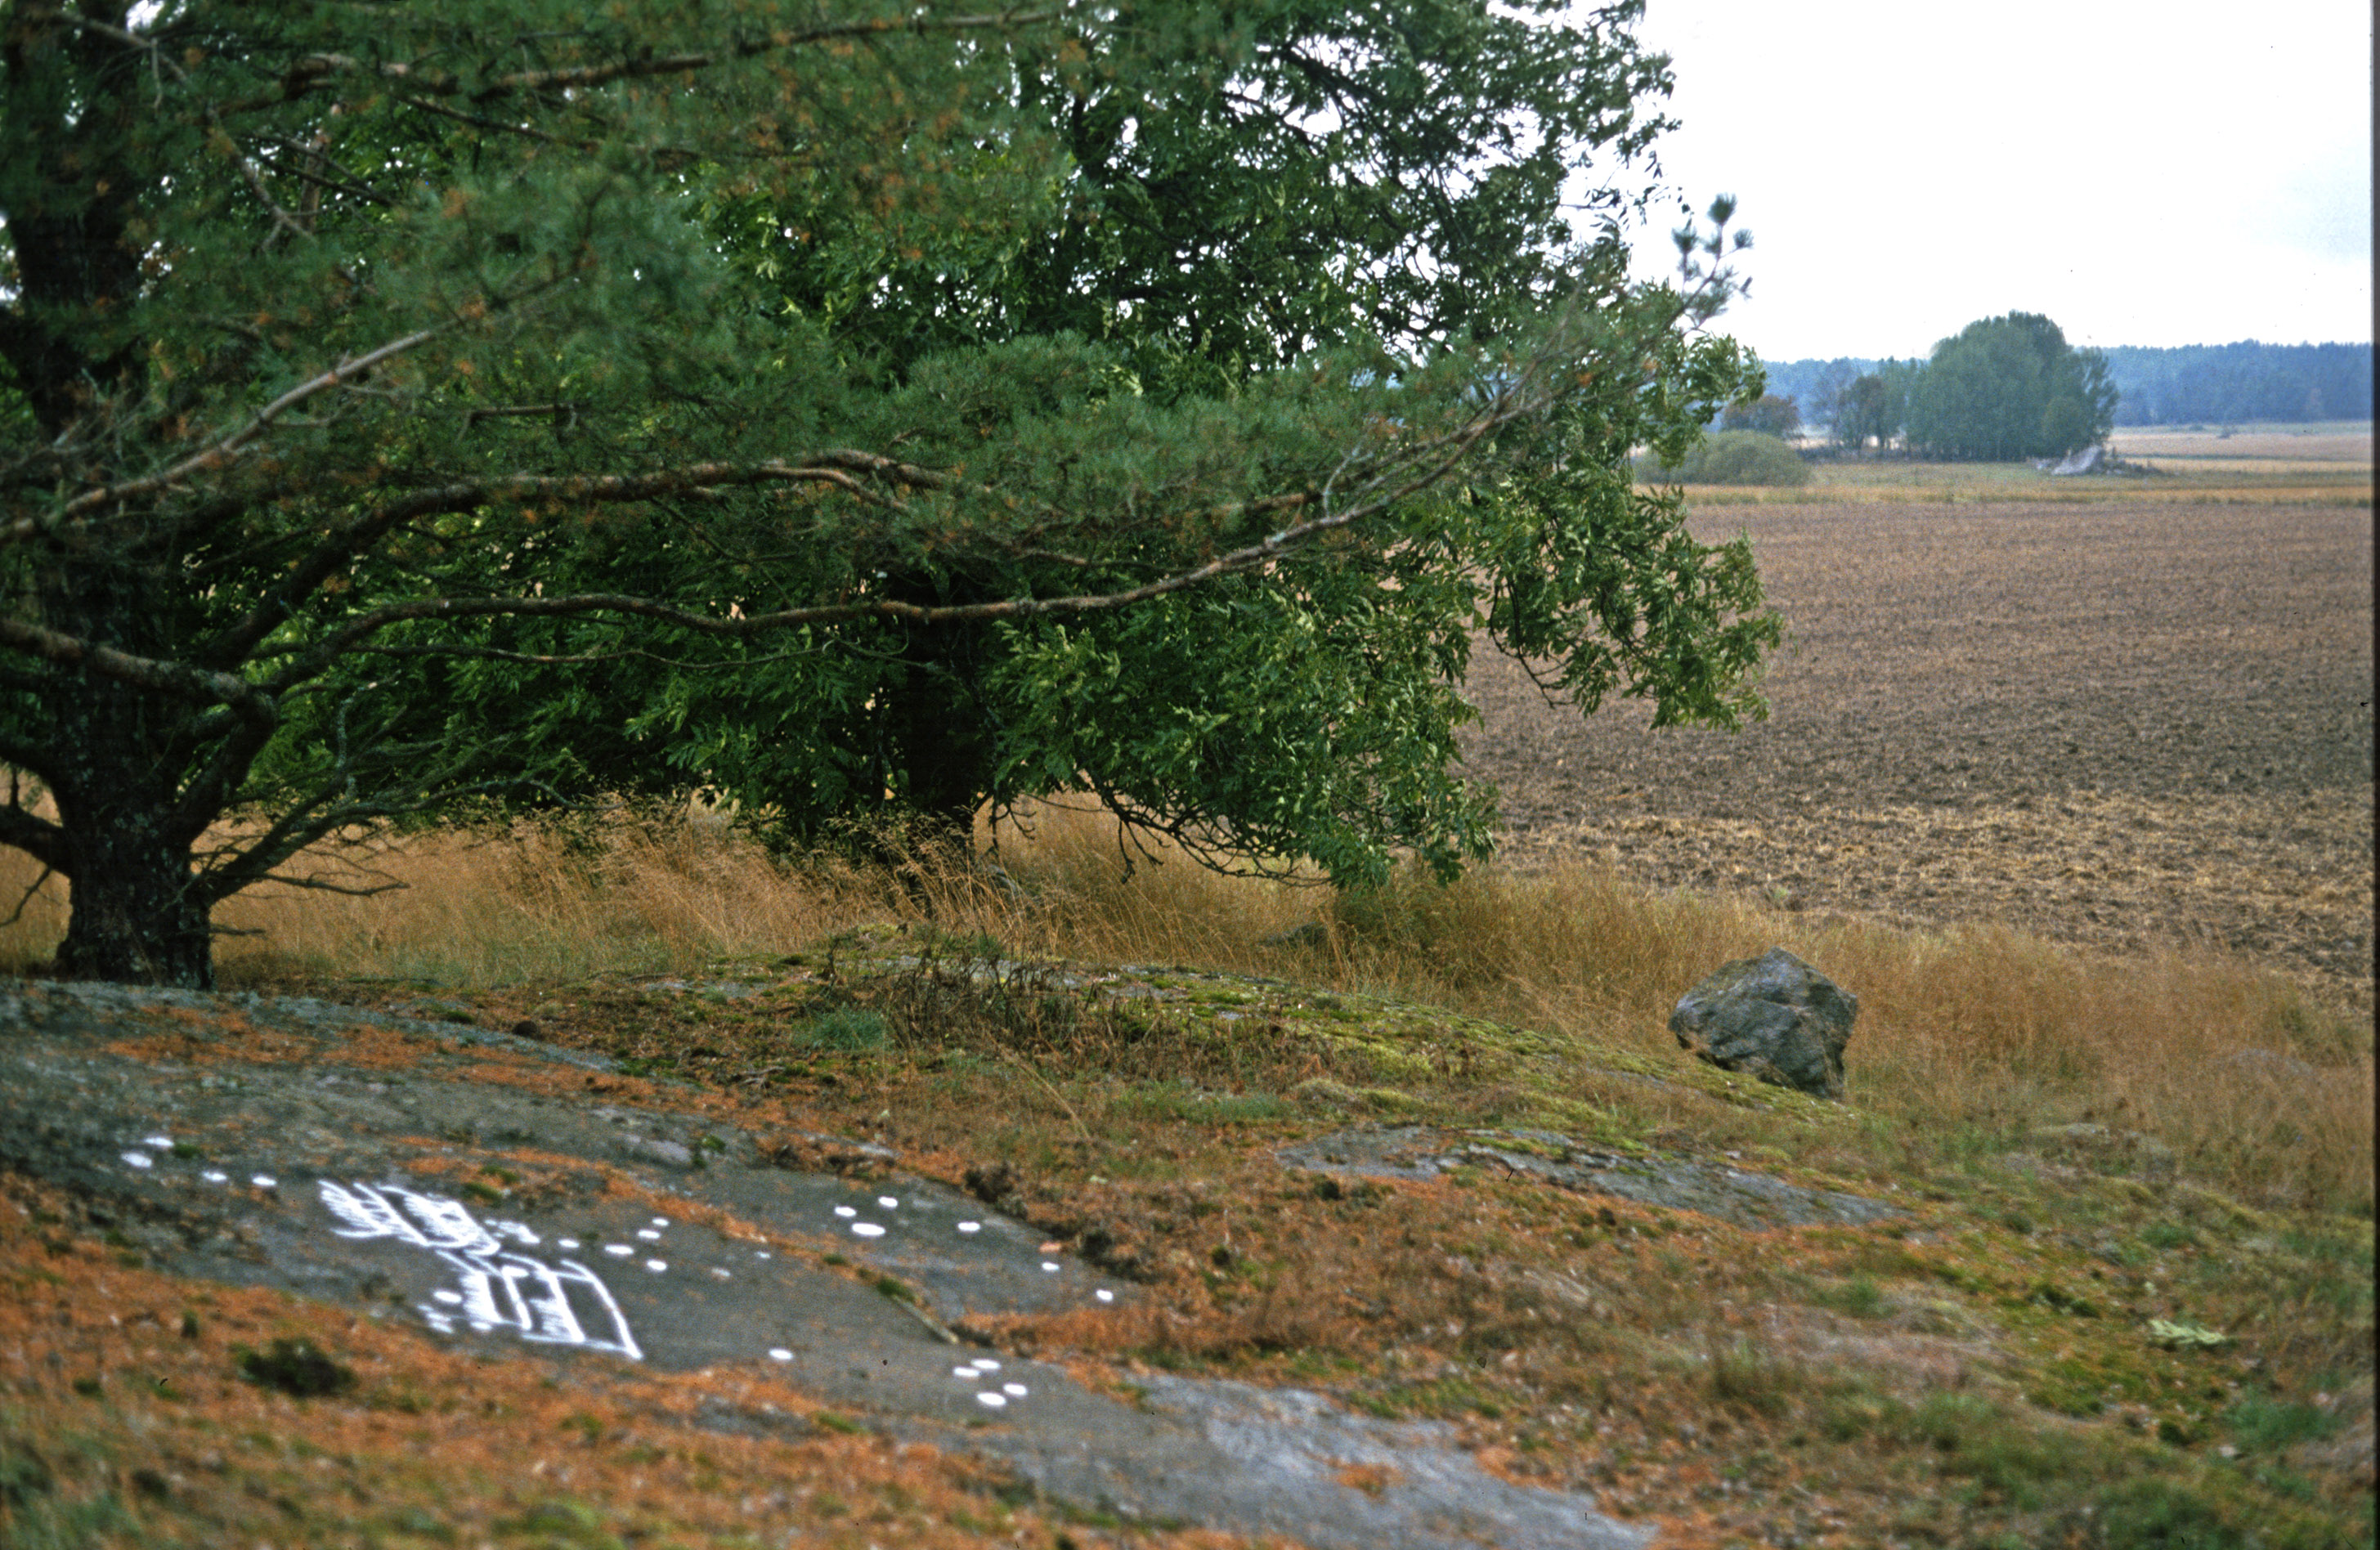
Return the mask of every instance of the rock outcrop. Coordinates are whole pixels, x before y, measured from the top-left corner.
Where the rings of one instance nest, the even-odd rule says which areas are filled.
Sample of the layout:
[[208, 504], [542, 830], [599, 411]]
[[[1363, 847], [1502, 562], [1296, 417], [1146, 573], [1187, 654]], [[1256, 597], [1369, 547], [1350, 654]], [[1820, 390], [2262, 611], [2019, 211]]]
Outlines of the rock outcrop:
[[1837, 1101], [1843, 1096], [1843, 1055], [1857, 1012], [1858, 1000], [1791, 952], [1774, 948], [1760, 957], [1727, 963], [1682, 997], [1669, 1024], [1683, 1047], [1706, 1063]]

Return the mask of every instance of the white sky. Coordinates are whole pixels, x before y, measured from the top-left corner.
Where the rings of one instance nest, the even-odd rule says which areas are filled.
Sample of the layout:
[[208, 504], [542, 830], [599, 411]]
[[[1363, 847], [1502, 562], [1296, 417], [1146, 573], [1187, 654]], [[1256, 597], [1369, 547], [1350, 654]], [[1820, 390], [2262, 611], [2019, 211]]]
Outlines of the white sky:
[[[1734, 193], [1755, 243], [1742, 262], [1754, 286], [1717, 324], [1775, 361], [1809, 357], [1920, 356], [1973, 320], [2017, 309], [2048, 314], [2077, 345], [2369, 341], [2372, 337], [2370, 9], [2360, 0], [2265, 0], [2251, 7], [2193, 0], [2028, 0], [1959, 6], [1901, 0], [1648, 0], [1642, 42], [1673, 57], [1677, 84], [1668, 112], [1682, 125], [1658, 146], [1666, 183], [1703, 210], [1716, 193]], [[1638, 239], [1646, 268], [1675, 260], [1662, 227]]]

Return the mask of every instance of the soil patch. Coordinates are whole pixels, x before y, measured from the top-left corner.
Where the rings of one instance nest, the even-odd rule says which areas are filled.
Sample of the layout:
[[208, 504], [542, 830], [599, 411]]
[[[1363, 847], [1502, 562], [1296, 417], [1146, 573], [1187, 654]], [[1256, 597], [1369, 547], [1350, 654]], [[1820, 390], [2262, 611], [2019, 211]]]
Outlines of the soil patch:
[[1791, 633], [1767, 683], [1772, 718], [1738, 734], [1651, 727], [1644, 707], [1621, 704], [1583, 721], [1568, 704], [1547, 705], [1518, 663], [1483, 652], [1467, 684], [1483, 720], [1466, 734], [1468, 769], [1501, 790], [1512, 859], [1600, 858], [1654, 887], [1743, 890], [1787, 908], [1868, 913], [1902, 924], [1998, 922], [2100, 951], [2216, 944], [2357, 1007], [2370, 1007], [2373, 979], [2373, 575], [2369, 510], [2342, 506], [2168, 504], [2146, 501], [2090, 504], [1784, 504], [1735, 507], [1696, 518], [1705, 537], [1748, 530], [1768, 590]]

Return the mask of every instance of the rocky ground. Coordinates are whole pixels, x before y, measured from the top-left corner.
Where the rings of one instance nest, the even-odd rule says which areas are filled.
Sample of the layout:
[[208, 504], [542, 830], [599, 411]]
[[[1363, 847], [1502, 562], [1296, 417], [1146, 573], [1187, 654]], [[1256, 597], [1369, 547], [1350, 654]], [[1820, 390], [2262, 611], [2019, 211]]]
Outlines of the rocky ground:
[[2370, 1220], [2255, 1209], [2191, 1180], [2170, 1149], [2099, 1123], [1998, 1137], [1986, 1154], [1920, 1160], [1857, 1111], [1644, 1051], [1533, 1033], [1414, 1004], [1242, 975], [983, 961], [926, 933], [883, 929], [764, 963], [476, 994], [367, 981], [313, 987], [346, 1002], [32, 985], [0, 997], [0, 1538], [84, 1544], [728, 1544], [1536, 1546], [2296, 1545], [2347, 1550], [2369, 1518]]
[[1903, 922], [1998, 922], [2114, 953], [2205, 943], [2237, 952], [2351, 1006], [2373, 1004], [2373, 556], [2368, 506], [2161, 503], [1764, 505], [1718, 508], [1696, 519], [1706, 537], [1746, 529], [1790, 636], [1767, 682], [1772, 717], [1738, 733], [1651, 729], [1644, 707], [1628, 703], [1583, 721], [1568, 704], [1548, 705], [1518, 663], [1483, 653], [1469, 684], [1483, 718], [1466, 742], [1471, 769], [1503, 791], [1510, 855], [1524, 865], [1566, 856], [1597, 857], [1654, 886], [1745, 890], [1795, 909], [1867, 913]]

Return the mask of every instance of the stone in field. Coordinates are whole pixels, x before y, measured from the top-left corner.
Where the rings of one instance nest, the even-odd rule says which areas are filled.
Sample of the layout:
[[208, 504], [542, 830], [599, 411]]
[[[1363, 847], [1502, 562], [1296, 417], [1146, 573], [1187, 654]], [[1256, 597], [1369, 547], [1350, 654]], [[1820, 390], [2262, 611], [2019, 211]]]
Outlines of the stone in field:
[[1843, 1094], [1843, 1055], [1857, 1012], [1857, 997], [1840, 989], [1806, 963], [1784, 950], [1773, 948], [1758, 958], [1734, 961], [1722, 965], [1681, 999], [1669, 1024], [1682, 1047], [1708, 1064], [1839, 1101]]

